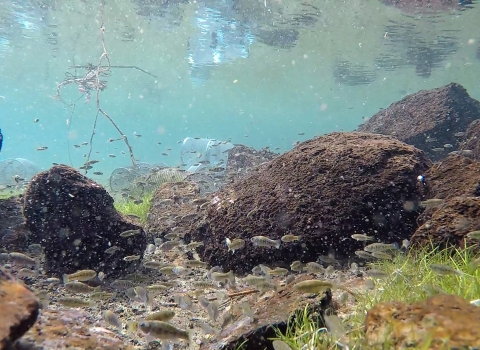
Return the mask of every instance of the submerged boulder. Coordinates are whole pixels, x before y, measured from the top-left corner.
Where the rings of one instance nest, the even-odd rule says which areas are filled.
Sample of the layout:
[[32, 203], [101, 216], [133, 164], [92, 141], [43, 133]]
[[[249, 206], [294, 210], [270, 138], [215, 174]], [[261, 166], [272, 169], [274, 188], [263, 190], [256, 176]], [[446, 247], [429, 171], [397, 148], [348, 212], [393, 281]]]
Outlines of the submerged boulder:
[[22, 251], [26, 250], [26, 244], [29, 236], [29, 232], [25, 225], [25, 220], [22, 212], [23, 206], [23, 198], [19, 196], [14, 196], [0, 200], [0, 253], [4, 247], [9, 251]]
[[[259, 263], [284, 262], [288, 264], [296, 260], [307, 262], [316, 261], [320, 254], [327, 255], [330, 250], [341, 258], [354, 256], [355, 250], [363, 249], [363, 244], [352, 239], [351, 234], [364, 233], [384, 242], [399, 242], [411, 236], [417, 226], [415, 204], [420, 198], [417, 176], [426, 171], [431, 163], [421, 151], [392, 137], [375, 134], [354, 133], [333, 133], [301, 143], [291, 151], [280, 156], [241, 179], [215, 193], [203, 223], [186, 234], [185, 240], [203, 241], [204, 245], [200, 250], [201, 258], [212, 266], [221, 265], [225, 270], [248, 271]], [[282, 243], [279, 249], [273, 248], [255, 247], [251, 241], [251, 237], [260, 235], [277, 240], [286, 234], [301, 235], [300, 242]], [[226, 239], [240, 238], [246, 240], [246, 246], [233, 253], [228, 251], [225, 243]]]
[[476, 160], [480, 160], [480, 119], [478, 119], [469, 124], [467, 128], [463, 139], [460, 145], [460, 150], [465, 151], [462, 153], [465, 153], [471, 157]]
[[[420, 217], [419, 222], [423, 224], [417, 229], [411, 238], [412, 245], [421, 246], [437, 246], [441, 248], [445, 248], [455, 246], [461, 249], [465, 247], [465, 239], [469, 240], [466, 236], [469, 232], [477, 230], [480, 226], [480, 197], [462, 197], [449, 198], [442, 204], [431, 209], [427, 209]], [[473, 245], [478, 242], [470, 240]]]
[[[47, 273], [60, 275], [82, 269], [91, 269], [104, 272], [107, 276], [116, 277], [132, 269], [139, 264], [139, 260], [130, 262], [123, 261], [124, 256], [143, 255], [147, 242], [146, 236], [141, 227], [134, 224], [117, 212], [113, 205], [114, 201], [104, 188], [72, 168], [64, 165], [57, 165], [47, 171], [37, 174], [32, 180], [25, 194], [24, 214], [26, 219], [26, 223], [31, 232], [31, 242], [41, 244], [45, 250], [46, 268]], [[140, 230], [139, 234], [124, 238], [119, 234], [128, 230]], [[104, 251], [113, 246], [120, 248], [115, 253], [109, 254]]]
[[378, 304], [368, 311], [365, 322], [366, 345], [368, 349], [384, 349], [387, 343], [391, 349], [405, 349], [409, 348], [422, 349], [457, 349], [478, 348], [480, 344], [480, 308], [471, 304], [462, 298], [454, 295], [440, 294], [427, 299], [409, 304], [398, 302], [386, 302]]
[[358, 131], [376, 133], [395, 136], [399, 140], [423, 150], [430, 159], [439, 160], [446, 157], [448, 153], [459, 149], [461, 137], [471, 122], [480, 118], [480, 102], [470, 97], [467, 91], [460, 84], [453, 83], [436, 89], [422, 91], [409, 95], [379, 112], [358, 128]]
[[444, 248], [450, 246], [464, 247], [464, 240], [467, 233], [478, 229], [480, 222], [479, 216], [480, 212], [480, 162], [458, 154], [452, 154], [443, 160], [435, 163], [424, 175], [427, 190], [426, 199], [444, 200], [435, 205], [428, 205], [417, 220], [420, 225], [411, 238], [412, 244], [423, 246], [432, 244]]
[[15, 280], [10, 274], [0, 267], [0, 313], [1, 317], [0, 326], [0, 349], [11, 349], [14, 342], [25, 334], [34, 324], [37, 319], [39, 311], [39, 302], [35, 295], [24, 286]]
[[480, 163], [462, 155], [452, 154], [443, 160], [435, 163], [424, 175], [428, 190], [428, 198], [446, 199], [459, 196], [480, 196]]

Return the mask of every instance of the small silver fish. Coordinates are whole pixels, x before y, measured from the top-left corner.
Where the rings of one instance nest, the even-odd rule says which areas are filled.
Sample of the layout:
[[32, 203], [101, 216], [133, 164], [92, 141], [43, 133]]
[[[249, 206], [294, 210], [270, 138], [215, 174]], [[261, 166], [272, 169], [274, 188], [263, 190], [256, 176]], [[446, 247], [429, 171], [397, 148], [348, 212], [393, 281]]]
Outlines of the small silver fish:
[[81, 270], [71, 274], [64, 274], [63, 277], [63, 281], [66, 285], [69, 281], [78, 281], [82, 282], [87, 281], [94, 278], [97, 274], [94, 270]]
[[164, 309], [153, 313], [146, 316], [145, 319], [147, 321], [160, 321], [167, 322], [171, 320], [175, 315], [175, 312], [171, 310]]
[[255, 246], [266, 247], [274, 247], [278, 249], [279, 249], [281, 245], [281, 241], [280, 239], [276, 240], [273, 240], [267, 237], [263, 236], [255, 236], [251, 238], [251, 240]]
[[110, 310], [106, 310], [103, 314], [103, 318], [108, 325], [115, 328], [120, 331], [121, 331], [123, 326], [121, 322], [114, 312]]
[[13, 252], [9, 254], [9, 256], [10, 260], [17, 265], [24, 266], [35, 266], [38, 264], [37, 263], [36, 259], [30, 257], [22, 253], [14, 252]]
[[432, 271], [438, 274], [445, 275], [454, 274], [459, 275], [463, 275], [465, 274], [461, 271], [447, 265], [439, 264], [430, 264], [429, 267]]
[[141, 234], [142, 230], [141, 229], [135, 229], [137, 230], [132, 230], [122, 231], [124, 232], [120, 233], [120, 237], [125, 238], [133, 236], [139, 234]]
[[309, 262], [311, 263], [307, 263], [304, 269], [305, 270], [310, 273], [323, 273], [324, 271], [324, 270], [323, 266], [315, 262]]
[[63, 298], [58, 298], [58, 303], [64, 306], [71, 307], [90, 307], [94, 306], [94, 303], [90, 301], [87, 301], [81, 298], [67, 297]]
[[373, 253], [374, 252], [379, 251], [394, 250], [399, 249], [399, 247], [397, 243], [390, 244], [380, 243], [373, 243], [363, 248], [367, 252]]
[[389, 274], [386, 272], [381, 270], [375, 269], [370, 269], [365, 272], [367, 275], [368, 276], [372, 278], [376, 278], [378, 279], [385, 278], [389, 277]]
[[122, 259], [127, 262], [135, 261], [140, 259], [140, 255], [130, 255], [132, 256], [127, 256]]
[[235, 251], [240, 249], [244, 247], [245, 246], [245, 242], [244, 240], [239, 238], [235, 238], [232, 240], [231, 240], [228, 238], [226, 238], [226, 244], [228, 248], [228, 251], [232, 251], [232, 253], [235, 253]]
[[355, 240], [360, 241], [364, 241], [364, 242], [368, 241], [372, 241], [376, 238], [363, 234], [352, 234], [351, 237], [352, 238]]
[[291, 270], [295, 272], [299, 272], [303, 271], [304, 267], [304, 264], [300, 261], [295, 261], [291, 263], [290, 268]]
[[71, 292], [78, 293], [91, 293], [100, 289], [100, 287], [95, 288], [81, 282], [75, 281], [71, 282], [69, 282], [64, 285], [65, 289]]
[[281, 239], [282, 242], [287, 243], [298, 241], [300, 241], [302, 236], [300, 235], [296, 235], [289, 234], [282, 236]]
[[207, 307], [206, 306], [206, 310], [210, 318], [213, 322], [217, 322], [216, 321], [219, 316], [219, 307], [218, 302], [214, 301], [214, 302], [209, 303]]

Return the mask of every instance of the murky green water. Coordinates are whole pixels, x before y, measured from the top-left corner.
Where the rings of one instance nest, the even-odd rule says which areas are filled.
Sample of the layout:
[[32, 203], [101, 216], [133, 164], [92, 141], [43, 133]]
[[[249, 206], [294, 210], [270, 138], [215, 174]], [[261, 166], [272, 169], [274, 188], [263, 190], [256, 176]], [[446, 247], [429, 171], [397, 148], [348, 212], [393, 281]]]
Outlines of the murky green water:
[[[94, 90], [88, 103], [76, 83], [67, 84], [60, 89], [64, 103], [52, 98], [59, 83], [73, 76], [82, 77], [87, 73], [84, 68], [68, 68], [75, 65], [98, 64], [103, 51], [100, 28], [104, 24], [104, 42], [112, 67], [106, 80], [106, 89], [99, 93], [100, 105], [129, 139], [136, 158], [143, 162], [176, 165], [181, 163], [179, 142], [188, 136], [213, 138], [258, 147], [268, 146], [283, 151], [290, 149], [295, 141], [337, 130], [352, 130], [366, 118], [409, 93], [440, 86], [454, 81], [463, 85], [474, 98], [480, 99], [480, 36], [478, 30], [480, 11], [478, 4], [434, 13], [403, 11], [376, 0], [322, 1], [253, 0], [190, 2], [161, 0], [47, 1], [20, 1], [2, 0], [0, 6], [0, 126], [4, 135], [1, 158], [27, 158], [44, 170], [54, 162], [80, 167], [89, 148], [80, 144], [90, 140], [97, 110]], [[130, 165], [128, 150], [122, 141], [108, 142], [121, 136], [103, 115], [99, 115], [91, 158], [101, 161], [94, 168], [106, 179], [114, 168]], [[46, 145], [48, 150], [36, 151]]]

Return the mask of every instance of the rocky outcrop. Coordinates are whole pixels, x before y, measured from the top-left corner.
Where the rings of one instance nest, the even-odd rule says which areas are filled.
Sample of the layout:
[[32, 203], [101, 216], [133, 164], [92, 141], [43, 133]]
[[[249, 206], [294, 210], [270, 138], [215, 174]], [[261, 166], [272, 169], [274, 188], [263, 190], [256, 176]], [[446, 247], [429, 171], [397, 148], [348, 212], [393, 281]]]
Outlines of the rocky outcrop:
[[411, 238], [412, 244], [423, 246], [433, 244], [440, 247], [456, 246], [460, 248], [464, 248], [464, 240], [467, 233], [478, 229], [480, 222], [477, 218], [480, 212], [480, 162], [473, 160], [468, 157], [456, 154], [452, 154], [443, 160], [435, 163], [424, 175], [427, 190], [426, 199], [439, 199], [444, 200], [437, 205], [427, 206], [418, 218], [419, 226]]
[[[113, 199], [104, 188], [81, 174], [73, 168], [63, 165], [57, 165], [47, 171], [37, 174], [32, 180], [25, 194], [24, 214], [26, 219], [26, 223], [31, 232], [31, 242], [41, 244], [45, 251], [45, 267], [48, 274], [60, 275], [82, 269], [91, 269], [104, 272], [106, 276], [115, 277], [128, 272], [139, 264], [140, 260], [127, 262], [122, 259], [127, 256], [143, 255], [147, 242], [146, 236], [141, 227], [137, 226], [117, 212], [113, 205]], [[142, 230], [139, 234], [124, 238], [119, 234], [128, 230]], [[104, 253], [111, 246], [117, 246], [120, 250], [112, 254]]]
[[0, 200], [0, 252], [2, 247], [3, 247], [10, 251], [22, 251], [26, 249], [26, 244], [29, 236], [29, 232], [25, 225], [24, 217], [22, 212], [23, 206], [23, 198], [19, 196], [14, 196]]
[[467, 152], [471, 151], [470, 157], [476, 160], [480, 160], [480, 120], [476, 120], [469, 124], [459, 148], [462, 150], [466, 150]]
[[216, 173], [207, 168], [188, 175], [181, 181], [172, 181], [162, 184], [155, 192], [151, 202], [151, 207], [147, 219], [145, 230], [155, 237], [161, 237], [174, 230], [186, 232], [203, 220], [205, 216], [205, 210], [213, 198], [212, 194], [227, 184], [236, 181], [263, 166], [278, 155], [266, 149], [259, 150], [241, 145], [236, 145], [230, 149], [225, 171]]
[[[325, 255], [332, 249], [339, 258], [353, 256], [355, 250], [362, 249], [363, 245], [349, 237], [354, 233], [363, 233], [371, 235], [384, 242], [399, 242], [415, 231], [417, 214], [414, 210], [414, 204], [420, 197], [416, 177], [426, 171], [431, 164], [422, 152], [391, 137], [365, 133], [332, 133], [300, 144], [291, 151], [280, 156], [233, 184], [226, 186], [215, 194], [202, 225], [187, 233], [185, 240], [203, 241], [204, 245], [200, 250], [201, 258], [212, 266], [221, 265], [225, 270], [248, 271], [259, 263], [281, 262], [290, 263], [295, 260], [316, 261], [319, 255]], [[254, 247], [250, 240], [253, 236], [262, 235], [276, 240], [287, 234], [302, 235], [301, 241], [292, 243], [282, 243], [280, 249]], [[227, 251], [225, 238], [240, 238], [246, 240], [246, 246], [233, 254]]]
[[436, 163], [424, 174], [425, 181], [428, 189], [428, 198], [446, 199], [461, 196], [480, 196], [480, 162], [475, 161], [465, 156], [453, 154], [443, 160]]
[[[422, 224], [415, 232], [411, 238], [412, 245], [423, 246], [431, 245], [443, 248], [451, 246], [455, 246], [461, 249], [465, 247], [464, 241], [467, 233], [477, 230], [480, 226], [480, 197], [454, 197], [446, 201], [438, 207], [426, 210], [419, 219]], [[477, 243], [472, 240], [471, 244]]]
[[414, 348], [419, 349], [439, 349], [443, 348], [456, 349], [478, 348], [480, 344], [480, 308], [457, 296], [443, 294], [410, 304], [398, 302], [387, 302], [378, 304], [368, 311], [365, 323], [366, 344], [368, 349], [384, 349], [387, 343], [389, 348], [396, 349]]
[[39, 303], [35, 295], [24, 286], [16, 281], [16, 280], [0, 266], [0, 350], [7, 349], [11, 349], [14, 342], [25, 334], [34, 324], [37, 319], [39, 311]]
[[391, 135], [404, 142], [423, 150], [430, 159], [437, 160], [445, 158], [448, 153], [459, 149], [461, 138], [460, 134], [465, 132], [470, 123], [480, 118], [480, 102], [470, 97], [465, 89], [460, 84], [452, 83], [443, 87], [431, 90], [421, 91], [407, 96], [400, 101], [394, 103], [387, 108], [382, 110], [373, 116], [365, 123], [359, 127], [358, 131]]

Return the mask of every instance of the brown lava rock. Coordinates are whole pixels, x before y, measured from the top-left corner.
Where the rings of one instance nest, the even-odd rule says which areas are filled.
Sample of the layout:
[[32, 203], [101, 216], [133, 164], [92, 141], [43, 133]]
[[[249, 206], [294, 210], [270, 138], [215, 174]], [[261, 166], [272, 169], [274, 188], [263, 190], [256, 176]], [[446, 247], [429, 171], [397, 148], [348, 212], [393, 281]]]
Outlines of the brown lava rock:
[[480, 118], [479, 120], [475, 120], [471, 123], [469, 125], [462, 141], [459, 148], [462, 150], [471, 150], [472, 152], [471, 157], [476, 160], [480, 160]]
[[[215, 194], [203, 224], [199, 228], [191, 230], [185, 237], [186, 241], [192, 240], [204, 242], [204, 247], [199, 249], [202, 259], [212, 266], [221, 265], [225, 270], [248, 271], [257, 264], [283, 261], [288, 264], [296, 260], [307, 262], [316, 261], [320, 254], [326, 254], [332, 247], [340, 258], [354, 256], [354, 250], [362, 249], [363, 245], [349, 237], [354, 233], [363, 233], [375, 236], [384, 242], [400, 242], [405, 238], [409, 238], [416, 228], [417, 213], [412, 210], [419, 197], [416, 178], [430, 167], [430, 162], [421, 151], [388, 136], [354, 132], [350, 133], [334, 133], [301, 143], [291, 151], [278, 157], [245, 178], [225, 187]], [[278, 240], [285, 234], [303, 235], [300, 242], [282, 243], [280, 249], [254, 247], [250, 240], [253, 236], [262, 235]], [[247, 245], [233, 254], [227, 251], [224, 239], [228, 238], [243, 238]]]
[[439, 294], [428, 299], [409, 304], [398, 302], [387, 302], [378, 304], [368, 311], [365, 322], [365, 330], [367, 346], [370, 349], [384, 349], [385, 344], [389, 344], [391, 349], [405, 349], [409, 348], [422, 349], [466, 349], [470, 347], [476, 348], [480, 347], [480, 308], [457, 296], [453, 295]]
[[424, 174], [428, 189], [428, 198], [446, 199], [459, 196], [480, 196], [480, 163], [469, 158], [461, 155], [452, 154], [443, 160], [436, 163]]
[[[125, 262], [122, 257], [133, 255], [143, 255], [147, 242], [145, 232], [126, 238], [119, 237], [122, 231], [142, 228], [131, 222], [116, 211], [113, 205], [114, 200], [104, 188], [81, 174], [73, 168], [63, 165], [57, 165], [47, 171], [37, 174], [32, 180], [25, 194], [24, 213], [27, 225], [32, 233], [31, 242], [41, 244], [45, 250], [46, 267], [47, 273], [60, 275], [82, 269], [91, 269], [104, 272], [107, 276], [116, 277], [136, 267], [141, 261]], [[112, 246], [118, 246], [123, 250], [110, 255], [104, 251]]]
[[[480, 197], [455, 197], [444, 201], [446, 202], [430, 211], [427, 210], [419, 219], [423, 224], [417, 229], [411, 238], [411, 243], [414, 245], [424, 246], [432, 244], [444, 248], [450, 246], [456, 246], [459, 248], [465, 248], [464, 240], [467, 233], [479, 229], [480, 225]], [[471, 240], [472, 245], [478, 243]]]
[[[480, 102], [470, 97], [465, 89], [460, 84], [452, 83], [443, 87], [431, 90], [421, 91], [407, 96], [400, 101], [396, 102], [373, 116], [365, 123], [359, 127], [357, 131], [377, 133], [394, 136], [405, 143], [410, 144], [424, 151], [431, 160], [438, 160], [443, 158], [451, 151], [457, 150], [459, 146], [459, 138], [454, 135], [458, 132], [464, 132], [472, 121], [480, 118]], [[444, 148], [445, 144], [454, 146]]]
[[35, 295], [24, 286], [16, 281], [10, 274], [0, 267], [0, 313], [1, 317], [0, 324], [0, 350], [5, 349], [11, 349], [12, 344], [21, 337], [32, 327], [36, 320], [39, 312], [39, 303]]
[[29, 232], [25, 225], [25, 220], [23, 214], [23, 198], [16, 196], [4, 199], [0, 199], [0, 252], [2, 247], [3, 247], [10, 251], [24, 251], [26, 248], [26, 244], [29, 234]]

